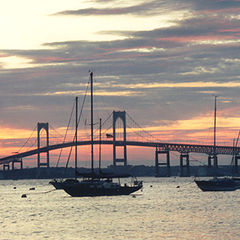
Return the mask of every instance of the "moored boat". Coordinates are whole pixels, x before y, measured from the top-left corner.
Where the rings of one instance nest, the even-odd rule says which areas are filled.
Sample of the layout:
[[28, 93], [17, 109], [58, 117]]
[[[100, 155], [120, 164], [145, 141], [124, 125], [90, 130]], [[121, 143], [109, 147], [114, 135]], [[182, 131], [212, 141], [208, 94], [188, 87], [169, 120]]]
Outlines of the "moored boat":
[[120, 180], [121, 176], [119, 176], [119, 182], [113, 182], [113, 179], [108, 177], [109, 178], [87, 178], [79, 181], [73, 182], [63, 183], [61, 186], [64, 191], [73, 197], [78, 197], [99, 196], [109, 196], [124, 195], [128, 195], [141, 189], [142, 187], [142, 182], [140, 181], [133, 181], [130, 185], [128, 184], [121, 185]]
[[240, 189], [240, 178], [225, 176], [227, 177], [217, 177], [217, 162], [216, 143], [216, 102], [217, 96], [215, 96], [215, 100], [214, 117], [214, 140], [213, 151], [214, 161], [215, 175], [213, 178], [205, 180], [201, 180], [195, 179], [194, 181], [197, 185], [202, 191], [234, 191], [238, 189]]
[[238, 189], [240, 189], [240, 180], [235, 180], [234, 178], [230, 177], [222, 177], [224, 178], [216, 177], [218, 178], [214, 178], [207, 180], [194, 180], [198, 187], [203, 191], [234, 191]]
[[[54, 179], [48, 183], [52, 184], [56, 189], [62, 189], [71, 196], [74, 197], [100, 196], [109, 196], [124, 195], [128, 195], [139, 190], [143, 187], [142, 181], [138, 181], [136, 178], [130, 182], [132, 183], [130, 184], [125, 183], [123, 186], [120, 182], [120, 178], [131, 177], [128, 174], [124, 175], [118, 175], [110, 173], [101, 173], [100, 162], [99, 165], [99, 173], [94, 172], [93, 149], [93, 74], [94, 73], [90, 72], [91, 94], [91, 173], [79, 173], [77, 169], [77, 136], [78, 120], [77, 105], [78, 98], [76, 98], [76, 118], [75, 141], [76, 142], [75, 149], [75, 179], [59, 180]], [[77, 179], [78, 175], [82, 177], [82, 181]], [[114, 182], [113, 179], [118, 179], [118, 182]], [[101, 127], [101, 118], [100, 120], [100, 129]]]

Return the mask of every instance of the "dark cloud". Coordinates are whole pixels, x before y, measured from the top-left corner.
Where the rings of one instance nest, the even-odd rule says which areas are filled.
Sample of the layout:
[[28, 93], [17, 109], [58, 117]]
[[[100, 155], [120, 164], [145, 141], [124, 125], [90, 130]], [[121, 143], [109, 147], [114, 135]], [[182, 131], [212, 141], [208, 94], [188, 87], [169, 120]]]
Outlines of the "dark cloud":
[[[210, 16], [207, 18], [203, 16], [196, 17], [180, 21], [175, 25], [170, 27], [155, 29], [151, 31], [140, 31], [136, 32], [132, 31], [122, 31], [116, 32], [118, 31], [109, 32], [109, 34], [113, 34], [120, 35], [137, 38], [141, 38], [154, 40], [163, 41], [169, 42], [169, 38], [176, 37], [170, 41], [181, 42], [181, 37], [189, 37], [185, 42], [189, 42], [192, 40], [198, 40], [193, 37], [203, 37], [207, 40], [222, 39], [222, 40], [227, 39], [239, 39], [239, 29], [240, 19], [222, 19], [222, 17], [215, 16], [215, 17]], [[105, 34], [108, 32], [104, 32]]]
[[[91, 64], [96, 65], [100, 67], [109, 69], [109, 65], [118, 74], [128, 74], [129, 72], [137, 74], [137, 72], [148, 74], [151, 72], [154, 73], [164, 72], [169, 73], [171, 64], [171, 71], [177, 73], [189, 71], [195, 67], [200, 66], [205, 66], [212, 67], [219, 68], [220, 61], [225, 65], [230, 65], [224, 62], [222, 58], [239, 58], [238, 54], [239, 42], [216, 44], [213, 41], [236, 41], [239, 37], [239, 31], [237, 28], [239, 24], [239, 20], [229, 21], [211, 17], [207, 19], [200, 17], [197, 18], [180, 21], [178, 25], [162, 29], [156, 29], [149, 31], [127, 32], [123, 32], [128, 38], [122, 40], [90, 42], [86, 41], [74, 41], [49, 43], [44, 45], [51, 47], [49, 50], [37, 50], [31, 51], [17, 50], [5, 51], [4, 54], [21, 56], [31, 58], [35, 64], [45, 64], [62, 63], [70, 65], [76, 63], [86, 67]], [[209, 43], [202, 44], [202, 41], [209, 41]], [[139, 67], [142, 63], [146, 68]], [[238, 64], [238, 62], [234, 62], [233, 66]]]
[[183, 8], [187, 6], [183, 4], [178, 4], [172, 0], [167, 3], [165, 2], [167, 1], [158, 0], [154, 0], [156, 1], [151, 1], [147, 3], [142, 3], [128, 6], [124, 7], [108, 7], [94, 8], [90, 8], [74, 10], [68, 10], [56, 13], [53, 15], [71, 15], [78, 16], [99, 15], [124, 15], [128, 14], [139, 15], [155, 15], [160, 13], [161, 12], [165, 12], [167, 8], [169, 11], [169, 8], [173, 10], [180, 9], [180, 8], [185, 9]]
[[[74, 10], [68, 10], [56, 13], [53, 15], [72, 15], [76, 16], [105, 15], [124, 15], [128, 14], [137, 15], [156, 15], [161, 13], [165, 13], [168, 11], [176, 11], [188, 9], [186, 10], [190, 11], [194, 11], [198, 14], [210, 13], [225, 11], [231, 11], [227, 14], [235, 13], [239, 12], [240, 4], [238, 0], [187, 0], [178, 1], [172, 0], [165, 1], [161, 0], [155, 0], [147, 3], [140, 3], [122, 7], [120, 2], [116, 1], [112, 1], [114, 6], [115, 7], [107, 7], [101, 6], [101, 8], [90, 8]], [[107, 3], [112, 2], [110, 1], [97, 1], [95, 2]], [[115, 6], [119, 3], [119, 7]]]
[[191, 3], [195, 10], [224, 10], [234, 8], [240, 8], [240, 2], [237, 0], [214, 0], [210, 1], [206, 0], [186, 0], [186, 1]]

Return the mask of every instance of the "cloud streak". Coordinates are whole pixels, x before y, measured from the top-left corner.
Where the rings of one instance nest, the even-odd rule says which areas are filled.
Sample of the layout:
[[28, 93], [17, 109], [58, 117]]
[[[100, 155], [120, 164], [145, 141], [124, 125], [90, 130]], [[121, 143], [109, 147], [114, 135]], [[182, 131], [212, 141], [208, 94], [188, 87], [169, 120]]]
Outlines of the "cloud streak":
[[145, 16], [154, 15], [168, 11], [172, 11], [188, 9], [190, 12], [194, 12], [200, 14], [219, 13], [224, 13], [224, 14], [228, 13], [237, 14], [240, 8], [240, 2], [237, 0], [214, 0], [210, 1], [206, 0], [182, 0], [181, 2], [177, 2], [173, 0], [169, 0], [168, 2], [160, 0], [154, 0], [156, 1], [151, 1], [147, 3], [139, 1], [136, 5], [136, 1], [130, 1], [130, 4], [127, 6], [121, 6], [121, 2], [116, 1], [112, 1], [112, 5], [119, 5], [119, 7], [109, 7], [109, 2], [104, 1], [104, 2], [100, 1], [102, 6], [97, 8], [92, 7], [88, 8], [73, 10], [68, 10], [55, 13], [54, 15], [92, 16], [90, 15], [100, 16], [124, 15], [128, 14], [137, 15], [141, 15]]
[[[64, 15], [85, 16], [94, 15], [97, 16], [106, 15], [110, 16], [115, 15], [125, 15], [129, 14], [138, 15], [156, 15], [160, 13], [158, 12], [164, 12], [171, 5], [172, 10], [173, 9], [177, 9], [176, 4], [175, 2], [174, 6], [171, 0], [167, 5], [164, 1], [159, 0], [155, 1], [151, 1], [147, 3], [143, 3], [141, 2], [138, 4], [133, 4], [131, 5], [131, 0], [129, 6], [109, 7], [89, 8], [74, 10], [68, 10], [59, 12], [54, 14], [55, 15]], [[113, 4], [116, 5], [117, 1]], [[135, 3], [133, 0], [132, 2]], [[180, 7], [180, 5], [177, 6]], [[182, 8], [184, 7], [183, 5]]]

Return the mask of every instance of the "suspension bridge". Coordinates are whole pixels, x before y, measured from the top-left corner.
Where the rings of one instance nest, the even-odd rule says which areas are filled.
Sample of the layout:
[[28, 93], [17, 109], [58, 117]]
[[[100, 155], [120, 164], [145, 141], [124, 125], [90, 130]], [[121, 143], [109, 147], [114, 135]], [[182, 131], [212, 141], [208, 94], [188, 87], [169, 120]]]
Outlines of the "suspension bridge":
[[[128, 114], [124, 111], [114, 111], [105, 119], [103, 126], [107, 122], [111, 123], [109, 127], [104, 128], [103, 133], [106, 139], [97, 140], [96, 128], [95, 133], [95, 138], [93, 142], [94, 145], [111, 145], [113, 150], [113, 166], [127, 166], [129, 163], [127, 155], [127, 146], [144, 147], [153, 149], [155, 160], [154, 164], [155, 166], [156, 175], [158, 175], [161, 167], [167, 168], [167, 175], [170, 176], [171, 161], [170, 152], [175, 152], [179, 153], [179, 163], [181, 176], [183, 176], [185, 171], [188, 177], [190, 174], [190, 161], [191, 163], [190, 154], [193, 153], [200, 153], [206, 155], [207, 163], [206, 165], [210, 168], [214, 167], [218, 167], [218, 159], [214, 161], [214, 149], [213, 145], [194, 144], [176, 143], [165, 143], [155, 139], [153, 135], [145, 130]], [[28, 141], [33, 140], [36, 147], [29, 150], [15, 153], [12, 155], [0, 158], [0, 163], [4, 171], [15, 170], [15, 164], [20, 164], [20, 169], [23, 169], [23, 163], [25, 158], [30, 156], [37, 155], [37, 168], [48, 168], [51, 166], [50, 161], [50, 152], [58, 149], [71, 148], [76, 145], [81, 146], [91, 145], [90, 139], [84, 140], [86, 139], [75, 141], [74, 135], [71, 141], [67, 141], [66, 135], [62, 136], [61, 143], [50, 144], [49, 123], [38, 123], [36, 128], [32, 131], [34, 132], [37, 127], [37, 138], [32, 137], [33, 133], [20, 149], [24, 149]], [[216, 146], [215, 150], [217, 155], [228, 155], [233, 156], [233, 161], [235, 173], [238, 174], [238, 161], [240, 158], [240, 147], [234, 146]], [[45, 130], [45, 138], [46, 146], [41, 146], [41, 137], [42, 130]], [[136, 126], [134, 128], [127, 124], [127, 118]], [[135, 139], [129, 140], [129, 136], [134, 132], [135, 134]], [[46, 158], [43, 162], [41, 158], [41, 154], [46, 154]], [[137, 136], [141, 140], [135, 140]], [[132, 131], [132, 129], [138, 129], [137, 131]], [[213, 161], [217, 165], [213, 166]], [[118, 155], [119, 151], [121, 152], [120, 156]], [[162, 156], [160, 161], [159, 155]], [[52, 128], [55, 132], [57, 131], [53, 128]]]

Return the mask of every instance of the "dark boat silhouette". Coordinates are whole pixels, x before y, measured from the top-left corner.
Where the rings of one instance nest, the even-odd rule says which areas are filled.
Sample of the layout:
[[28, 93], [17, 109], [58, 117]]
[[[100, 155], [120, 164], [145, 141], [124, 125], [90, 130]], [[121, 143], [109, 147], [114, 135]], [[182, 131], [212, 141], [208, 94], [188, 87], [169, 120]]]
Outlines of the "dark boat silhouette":
[[203, 191], [234, 191], [240, 188], [240, 181], [235, 179], [231, 177], [224, 177], [222, 178], [219, 177], [215, 178], [207, 180], [195, 180], [195, 182], [199, 188]]
[[[143, 185], [141, 180], [140, 182], [135, 178], [128, 174], [120, 175], [115, 174], [111, 173], [104, 173], [101, 171], [100, 158], [99, 156], [99, 169], [97, 174], [94, 170], [93, 151], [93, 74], [94, 73], [90, 72], [91, 94], [91, 173], [79, 173], [77, 169], [77, 138], [78, 120], [77, 103], [78, 99], [76, 97], [76, 119], [75, 142], [76, 142], [75, 149], [75, 178], [73, 179], [60, 180], [54, 179], [48, 183], [52, 184], [56, 189], [62, 189], [72, 197], [105, 196], [128, 195], [141, 189]], [[132, 177], [131, 184], [121, 184], [120, 179], [127, 177]], [[113, 181], [113, 179], [118, 179], [118, 182]], [[82, 177], [82, 179], [78, 181], [78, 177]], [[100, 120], [100, 130], [101, 128], [101, 118]]]
[[[128, 177], [130, 177], [130, 175], [121, 175], [95, 174], [97, 173], [81, 174], [81, 173], [78, 175], [82, 175], [83, 180], [77, 180], [73, 179], [73, 181], [66, 180], [61, 183], [61, 188], [67, 193], [73, 197], [96, 196], [107, 196], [124, 195], [128, 195], [132, 193], [137, 191], [142, 188], [142, 182], [136, 180], [131, 183], [131, 185], [126, 184], [122, 185], [121, 186], [120, 179]], [[114, 183], [113, 179], [117, 179], [116, 178], [120, 181]]]
[[[63, 189], [67, 193], [73, 197], [96, 196], [105, 196], [124, 195], [128, 195], [141, 189], [142, 187], [142, 181], [139, 181], [134, 177], [128, 174], [123, 175], [119, 175], [110, 173], [103, 173], [99, 174], [93, 173], [81, 173], [77, 172], [76, 175], [82, 177], [82, 180], [74, 179], [59, 180], [55, 179], [49, 182], [57, 189]], [[131, 183], [122, 185], [120, 179], [129, 177], [133, 178], [132, 179]], [[114, 182], [113, 179], [118, 179], [118, 182]]]
[[204, 180], [200, 180], [196, 179], [194, 180], [198, 187], [203, 191], [234, 191], [238, 189], [240, 189], [240, 178], [228, 176], [224, 177], [218, 177], [217, 174], [217, 160], [216, 155], [217, 157], [216, 148], [216, 100], [217, 96], [215, 96], [214, 118], [214, 143], [213, 147], [214, 165], [214, 177], [210, 179]]

